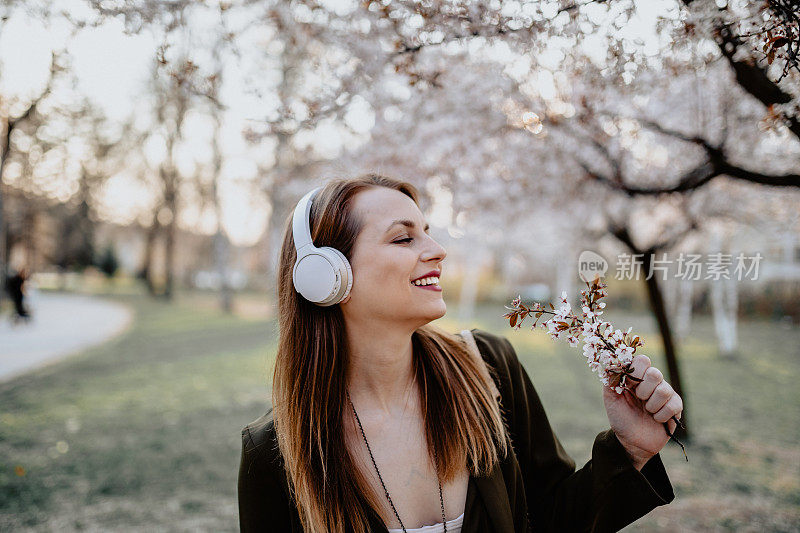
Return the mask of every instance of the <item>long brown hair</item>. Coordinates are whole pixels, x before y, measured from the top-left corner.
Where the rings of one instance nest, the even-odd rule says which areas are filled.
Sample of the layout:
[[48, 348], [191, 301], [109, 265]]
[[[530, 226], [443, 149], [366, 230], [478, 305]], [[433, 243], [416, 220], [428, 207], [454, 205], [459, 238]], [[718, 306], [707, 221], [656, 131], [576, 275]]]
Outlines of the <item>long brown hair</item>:
[[[272, 389], [273, 418], [292, 496], [296, 503], [304, 529], [313, 532], [368, 531], [368, 508], [381, 509], [380, 501], [348, 451], [345, 441], [343, 415], [346, 408], [346, 372], [349, 352], [343, 315], [339, 306], [320, 307], [306, 300], [293, 288], [292, 271], [296, 257], [290, 213], [286, 223], [278, 273], [279, 338]], [[413, 369], [418, 383], [429, 452], [435, 451], [443, 483], [454, 478], [466, 464], [472, 476], [486, 474], [508, 452], [510, 443], [498, 404], [487, 381], [460, 337], [426, 324], [412, 333]], [[353, 197], [360, 191], [374, 187], [387, 187], [404, 193], [419, 205], [417, 189], [411, 184], [375, 174], [330, 181], [315, 195], [310, 214], [311, 233], [315, 246], [333, 246], [351, 260], [354, 244], [364, 224], [352, 210]]]

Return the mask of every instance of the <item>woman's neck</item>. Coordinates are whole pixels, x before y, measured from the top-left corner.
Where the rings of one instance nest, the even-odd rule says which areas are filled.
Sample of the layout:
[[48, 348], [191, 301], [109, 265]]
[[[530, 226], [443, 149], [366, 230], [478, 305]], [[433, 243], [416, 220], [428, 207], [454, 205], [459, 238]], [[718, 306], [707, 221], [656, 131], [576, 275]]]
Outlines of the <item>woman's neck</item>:
[[348, 324], [347, 331], [350, 352], [347, 385], [352, 400], [359, 410], [363, 409], [373, 411], [375, 415], [391, 416], [401, 414], [407, 406], [415, 402], [414, 385], [412, 337], [413, 332], [406, 329], [377, 327], [372, 323], [362, 326]]

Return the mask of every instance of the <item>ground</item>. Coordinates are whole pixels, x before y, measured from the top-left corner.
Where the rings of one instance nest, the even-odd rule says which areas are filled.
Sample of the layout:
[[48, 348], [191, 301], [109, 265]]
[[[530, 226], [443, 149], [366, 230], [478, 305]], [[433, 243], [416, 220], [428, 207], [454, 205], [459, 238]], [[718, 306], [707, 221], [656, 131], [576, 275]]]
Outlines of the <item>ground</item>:
[[[228, 317], [215, 310], [213, 295], [179, 295], [177, 304], [165, 304], [136, 294], [108, 296], [136, 312], [131, 329], [113, 340], [0, 385], [0, 531], [97, 531], [120, 530], [177, 531], [238, 531], [236, 480], [239, 463], [241, 427], [265, 412], [269, 401], [269, 379], [275, 348], [275, 322], [267, 317], [258, 298], [244, 299], [243, 313]], [[800, 331], [766, 321], [740, 324], [741, 354], [735, 361], [718, 357], [709, 320], [700, 316], [681, 350], [687, 393], [687, 416], [694, 436], [687, 447], [688, 464], [672, 442], [661, 452], [677, 498], [627, 528], [632, 531], [796, 531], [800, 520], [800, 389], [795, 385], [800, 375]], [[457, 323], [457, 306], [448, 304], [448, 316], [436, 323], [450, 332], [477, 326], [509, 337], [538, 390], [555, 431], [580, 467], [588, 458], [595, 434], [608, 427], [598, 383], [579, 351], [526, 328], [513, 332], [502, 319], [503, 305], [482, 306], [476, 319], [467, 324]], [[664, 368], [652, 322], [646, 314], [609, 315], [619, 327], [631, 325], [646, 337], [644, 350], [658, 367]]]
[[[28, 322], [16, 324], [9, 319], [0, 320], [0, 381], [6, 381], [33, 368], [43, 366], [113, 337], [125, 331], [133, 318], [130, 309], [120, 303], [97, 297], [77, 294], [30, 291], [26, 301], [32, 316]], [[11, 318], [10, 312], [3, 318]]]

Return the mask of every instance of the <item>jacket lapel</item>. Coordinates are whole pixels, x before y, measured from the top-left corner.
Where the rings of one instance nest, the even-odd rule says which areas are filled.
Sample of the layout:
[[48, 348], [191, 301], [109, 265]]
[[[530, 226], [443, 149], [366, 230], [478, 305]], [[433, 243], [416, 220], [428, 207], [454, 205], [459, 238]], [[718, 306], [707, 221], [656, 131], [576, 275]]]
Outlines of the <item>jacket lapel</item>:
[[[511, 507], [508, 498], [507, 489], [502, 470], [498, 463], [493, 469], [488, 476], [485, 476], [473, 478], [479, 496], [483, 502], [486, 512], [488, 520], [492, 527], [492, 531], [499, 533], [509, 533], [514, 531], [514, 527]], [[465, 515], [464, 525], [467, 525], [467, 516]], [[464, 533], [468, 533], [465, 528]]]

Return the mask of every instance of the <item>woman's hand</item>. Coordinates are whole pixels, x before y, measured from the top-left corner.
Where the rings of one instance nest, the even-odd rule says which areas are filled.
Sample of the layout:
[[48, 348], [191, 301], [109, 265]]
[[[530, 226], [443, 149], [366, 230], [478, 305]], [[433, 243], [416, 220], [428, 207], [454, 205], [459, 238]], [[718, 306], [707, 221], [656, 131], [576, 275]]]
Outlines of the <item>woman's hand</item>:
[[617, 394], [611, 387], [603, 386], [604, 404], [611, 427], [618, 439], [623, 445], [637, 470], [641, 470], [645, 463], [662, 449], [669, 439], [663, 424], [668, 421], [670, 433], [674, 432], [677, 423], [670, 418], [674, 415], [679, 419], [683, 408], [682, 399], [664, 379], [658, 368], [652, 366], [649, 357], [642, 354], [634, 356], [632, 364], [632, 376], [644, 380], [640, 382], [628, 381], [633, 384], [629, 390], [624, 390], [622, 394]]

